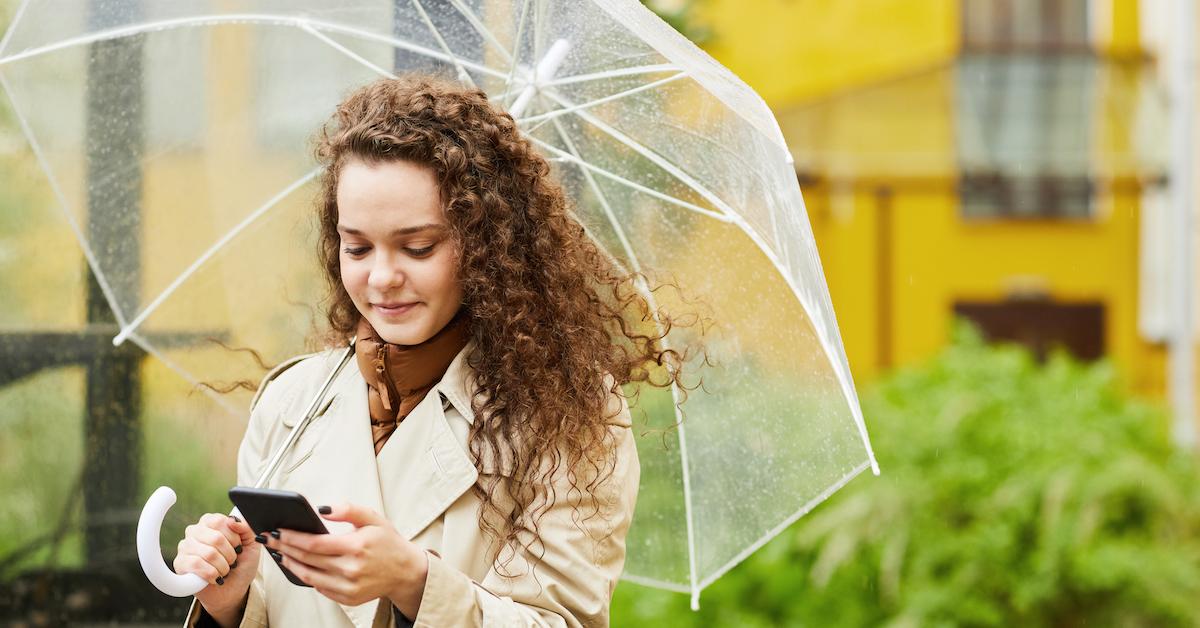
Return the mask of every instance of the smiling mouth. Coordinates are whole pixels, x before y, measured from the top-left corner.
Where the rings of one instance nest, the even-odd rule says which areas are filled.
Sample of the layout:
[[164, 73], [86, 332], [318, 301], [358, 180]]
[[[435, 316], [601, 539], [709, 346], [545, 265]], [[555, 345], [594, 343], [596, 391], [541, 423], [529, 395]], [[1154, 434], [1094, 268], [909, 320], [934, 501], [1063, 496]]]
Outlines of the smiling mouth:
[[372, 307], [384, 314], [401, 314], [409, 311], [416, 306], [420, 302], [412, 302], [410, 303], [378, 304], [372, 304]]

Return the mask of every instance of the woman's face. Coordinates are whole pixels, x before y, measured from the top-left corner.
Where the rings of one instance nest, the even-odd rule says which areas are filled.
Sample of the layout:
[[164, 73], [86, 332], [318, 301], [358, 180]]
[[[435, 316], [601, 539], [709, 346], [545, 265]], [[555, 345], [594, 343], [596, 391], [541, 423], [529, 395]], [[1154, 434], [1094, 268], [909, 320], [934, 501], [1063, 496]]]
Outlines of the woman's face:
[[434, 173], [429, 167], [404, 161], [394, 161], [371, 164], [351, 159], [342, 168], [337, 186], [338, 232], [340, 236], [340, 272], [343, 285], [358, 310], [386, 342], [404, 345], [418, 344], [432, 337], [451, 320], [461, 305], [462, 291], [457, 275], [458, 251], [446, 221]]

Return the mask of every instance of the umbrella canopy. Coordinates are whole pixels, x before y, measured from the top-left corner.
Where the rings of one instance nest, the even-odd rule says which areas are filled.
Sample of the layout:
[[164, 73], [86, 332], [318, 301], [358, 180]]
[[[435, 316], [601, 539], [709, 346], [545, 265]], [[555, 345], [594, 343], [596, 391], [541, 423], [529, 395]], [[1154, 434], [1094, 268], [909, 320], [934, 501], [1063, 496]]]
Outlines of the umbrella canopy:
[[[553, 162], [582, 224], [622, 267], [672, 280], [683, 297], [664, 289], [646, 296], [667, 311], [685, 311], [696, 300], [713, 324], [704, 338], [713, 366], [690, 364], [705, 386], [691, 393], [645, 389], [635, 410], [643, 469], [642, 491], [630, 536], [627, 579], [696, 595], [704, 587], [874, 462], [794, 170], [778, 126], [766, 105], [750, 88], [634, 0], [169, 0], [27, 0], [0, 45], [0, 80], [111, 311], [114, 344], [135, 343], [189, 382], [223, 381], [260, 375], [257, 365], [210, 344], [178, 339], [209, 334], [229, 345], [254, 347], [273, 361], [303, 350], [315, 331], [321, 287], [311, 222], [314, 168], [307, 141], [348, 91], [382, 75], [412, 71], [450, 73], [508, 107], [534, 145]], [[244, 424], [243, 398], [215, 394], [236, 430]], [[699, 340], [697, 327], [673, 329], [666, 342], [677, 348]]]

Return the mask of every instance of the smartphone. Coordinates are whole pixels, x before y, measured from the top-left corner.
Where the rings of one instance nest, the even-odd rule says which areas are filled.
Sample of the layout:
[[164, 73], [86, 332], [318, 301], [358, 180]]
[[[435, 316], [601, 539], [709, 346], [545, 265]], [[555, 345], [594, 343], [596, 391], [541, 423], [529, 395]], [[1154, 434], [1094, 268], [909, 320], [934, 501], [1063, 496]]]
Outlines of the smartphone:
[[[317, 534], [327, 534], [328, 532], [320, 518], [306, 499], [298, 493], [291, 491], [268, 489], [259, 489], [236, 486], [229, 490], [229, 497], [253, 530], [259, 534], [267, 534], [270, 530], [285, 529]], [[294, 584], [302, 586], [309, 586], [287, 569], [277, 563], [288, 580]]]

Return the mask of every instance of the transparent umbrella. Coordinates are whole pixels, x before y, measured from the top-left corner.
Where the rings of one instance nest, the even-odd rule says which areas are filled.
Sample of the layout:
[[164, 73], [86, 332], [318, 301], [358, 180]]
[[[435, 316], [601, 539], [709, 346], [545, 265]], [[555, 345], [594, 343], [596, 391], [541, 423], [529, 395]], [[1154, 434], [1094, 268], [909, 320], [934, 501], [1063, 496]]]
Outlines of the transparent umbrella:
[[[862, 471], [875, 465], [794, 170], [781, 133], [768, 107], [749, 87], [634, 0], [159, 0], [27, 0], [0, 45], [0, 79], [111, 311], [113, 344], [134, 343], [190, 383], [255, 378], [258, 366], [210, 343], [181, 341], [198, 334], [214, 335], [227, 345], [254, 347], [273, 360], [302, 350], [312, 334], [320, 288], [309, 218], [316, 169], [307, 149], [309, 138], [348, 90], [380, 76], [409, 71], [449, 73], [507, 107], [535, 146], [552, 161], [588, 233], [624, 268], [669, 278], [715, 322], [704, 338], [713, 367], [692, 364], [705, 381], [702, 391], [642, 391], [637, 409], [644, 480], [629, 543], [626, 579], [693, 595]], [[230, 415], [230, 430], [244, 425], [244, 397], [212, 396]], [[667, 312], [692, 307], [667, 291], [645, 294]], [[673, 330], [666, 341], [677, 348], [698, 340], [694, 328]]]

